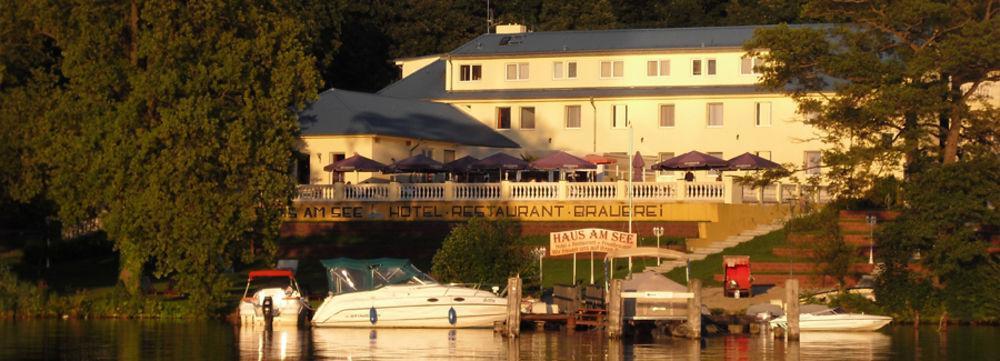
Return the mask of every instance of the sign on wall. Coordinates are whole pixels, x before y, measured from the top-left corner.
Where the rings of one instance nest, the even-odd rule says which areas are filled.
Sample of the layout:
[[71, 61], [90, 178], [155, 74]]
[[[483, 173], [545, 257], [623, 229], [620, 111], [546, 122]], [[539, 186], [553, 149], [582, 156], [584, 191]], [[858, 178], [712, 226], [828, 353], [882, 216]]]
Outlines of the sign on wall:
[[561, 232], [554, 232], [550, 233], [550, 255], [555, 256], [585, 252], [596, 252], [605, 253], [611, 250], [633, 248], [637, 247], [637, 234], [594, 228], [588, 228]]

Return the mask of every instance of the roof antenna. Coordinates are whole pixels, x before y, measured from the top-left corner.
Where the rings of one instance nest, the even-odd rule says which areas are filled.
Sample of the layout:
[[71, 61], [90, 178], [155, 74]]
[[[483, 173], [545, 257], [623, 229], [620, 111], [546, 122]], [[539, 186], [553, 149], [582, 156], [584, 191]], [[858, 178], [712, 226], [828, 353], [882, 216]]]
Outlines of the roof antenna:
[[486, 3], [487, 3], [486, 16], [486, 34], [487, 34], [491, 33], [491, 29], [493, 24], [493, 14], [492, 10], [490, 6], [490, 0], [487, 0]]

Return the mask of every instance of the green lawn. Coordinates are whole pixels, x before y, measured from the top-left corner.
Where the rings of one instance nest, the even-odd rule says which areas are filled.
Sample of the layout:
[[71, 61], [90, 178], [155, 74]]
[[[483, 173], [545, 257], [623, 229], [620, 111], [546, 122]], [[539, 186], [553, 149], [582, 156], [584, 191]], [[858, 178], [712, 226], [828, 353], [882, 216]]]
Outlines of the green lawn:
[[[796, 262], [801, 260], [775, 256], [771, 251], [774, 247], [788, 247], [784, 229], [780, 229], [757, 237], [731, 248], [726, 249], [719, 253], [711, 255], [700, 261], [695, 261], [690, 264], [690, 277], [702, 280], [703, 285], [719, 286], [722, 284], [714, 280], [714, 274], [722, 274], [722, 260], [724, 255], [749, 255], [752, 262]], [[683, 266], [669, 272], [665, 275], [676, 282], [685, 283], [685, 270]]]

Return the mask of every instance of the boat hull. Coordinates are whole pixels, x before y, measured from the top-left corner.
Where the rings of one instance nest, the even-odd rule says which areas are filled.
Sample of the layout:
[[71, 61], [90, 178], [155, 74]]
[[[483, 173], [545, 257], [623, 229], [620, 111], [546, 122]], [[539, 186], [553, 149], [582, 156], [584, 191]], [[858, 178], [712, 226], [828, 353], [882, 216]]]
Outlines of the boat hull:
[[274, 314], [271, 321], [272, 325], [291, 325], [308, 324], [309, 309], [305, 301], [298, 297], [285, 297], [283, 289], [266, 289], [256, 293], [253, 297], [240, 302], [239, 309], [240, 323], [247, 326], [254, 325], [263, 325], [268, 321], [263, 312], [262, 303], [265, 296], [270, 297], [274, 300]]
[[[800, 316], [799, 326], [799, 330], [803, 332], [808, 331], [847, 331], [854, 332], [875, 331], [891, 323], [892, 318], [887, 316], [856, 314], [818, 315], [819, 316], [805, 314]], [[784, 328], [787, 328], [787, 318], [783, 316], [779, 318], [771, 321], [772, 325]]]
[[498, 297], [488, 292], [465, 288], [442, 286], [389, 286], [376, 290], [346, 294], [328, 297], [316, 311], [312, 323], [316, 327], [379, 328], [488, 328], [493, 326], [495, 322], [504, 320], [506, 316], [506, 299]]

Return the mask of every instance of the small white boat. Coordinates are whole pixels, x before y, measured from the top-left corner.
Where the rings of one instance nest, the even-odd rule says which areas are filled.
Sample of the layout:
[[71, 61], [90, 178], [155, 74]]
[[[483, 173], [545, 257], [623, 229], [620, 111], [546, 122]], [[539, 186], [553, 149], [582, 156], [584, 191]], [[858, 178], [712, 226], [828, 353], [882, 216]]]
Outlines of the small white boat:
[[[801, 313], [799, 319], [799, 331], [875, 331], [885, 326], [891, 322], [892, 318], [887, 316], [849, 313], [841, 313], [834, 309], [828, 309], [811, 313]], [[770, 321], [771, 327], [779, 327], [787, 329], [787, 315], [782, 316]]]
[[267, 270], [251, 271], [248, 276], [247, 285], [239, 306], [239, 312], [241, 325], [307, 325], [309, 321], [310, 310], [307, 298], [302, 296], [292, 271], [279, 269], [277, 270]]
[[506, 318], [506, 299], [491, 292], [461, 286], [440, 284], [405, 260], [388, 258], [361, 260], [340, 258], [322, 261], [327, 270], [330, 292], [313, 317], [312, 324], [317, 327], [400, 328], [487, 328]]

